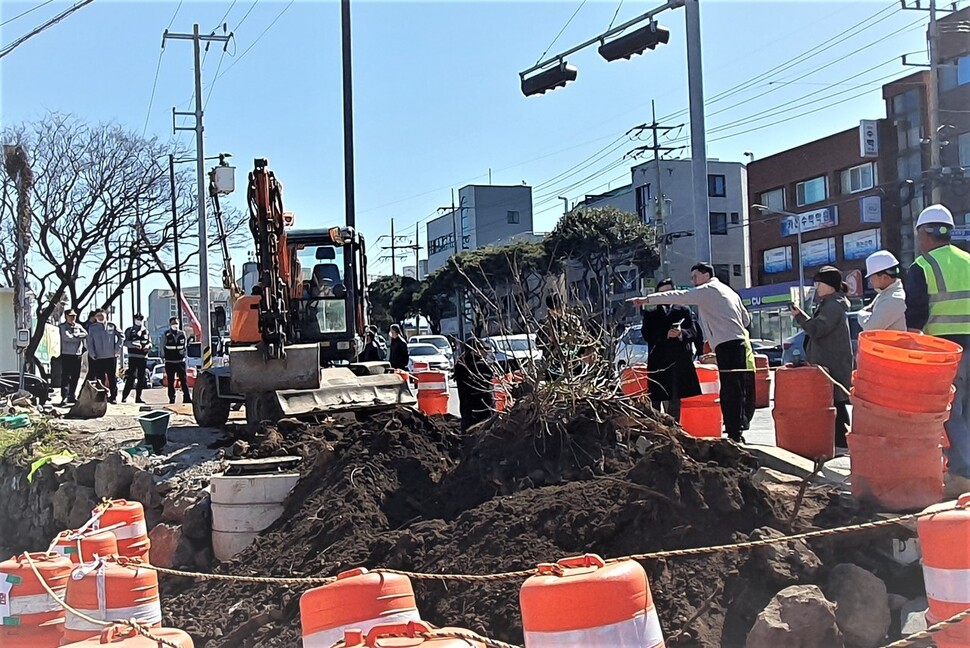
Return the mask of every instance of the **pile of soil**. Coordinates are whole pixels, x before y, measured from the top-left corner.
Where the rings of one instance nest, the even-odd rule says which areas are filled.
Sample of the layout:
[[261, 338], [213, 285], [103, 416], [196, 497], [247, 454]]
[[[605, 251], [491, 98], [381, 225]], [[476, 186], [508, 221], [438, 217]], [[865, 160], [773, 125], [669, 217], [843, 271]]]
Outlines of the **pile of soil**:
[[[517, 411], [463, 439], [456, 421], [432, 420], [403, 407], [341, 423], [281, 426], [253, 444], [253, 455], [298, 451], [308, 458], [305, 476], [289, 499], [283, 517], [235, 560], [218, 566], [217, 572], [269, 576], [330, 576], [357, 566], [394, 568], [427, 573], [451, 572], [478, 574], [533, 568], [537, 563], [589, 552], [607, 557], [741, 540], [759, 526], [783, 529], [791, 506], [750, 481], [757, 462], [732, 442], [692, 439], [652, 412], [636, 418], [618, 411], [610, 416], [581, 411], [562, 425], [567, 434], [542, 435], [522, 427]], [[299, 588], [208, 581], [195, 583], [169, 581], [165, 623], [190, 631], [199, 647], [300, 646]], [[724, 624], [734, 598], [751, 589], [737, 575], [747, 559], [746, 554], [724, 553], [645, 564], [666, 636], [682, 631], [677, 644], [703, 646], [744, 645], [745, 624]], [[501, 640], [522, 643], [518, 599], [519, 581], [475, 583], [415, 580], [419, 611], [429, 623], [464, 627]], [[823, 508], [812, 495], [803, 510], [806, 523]]]

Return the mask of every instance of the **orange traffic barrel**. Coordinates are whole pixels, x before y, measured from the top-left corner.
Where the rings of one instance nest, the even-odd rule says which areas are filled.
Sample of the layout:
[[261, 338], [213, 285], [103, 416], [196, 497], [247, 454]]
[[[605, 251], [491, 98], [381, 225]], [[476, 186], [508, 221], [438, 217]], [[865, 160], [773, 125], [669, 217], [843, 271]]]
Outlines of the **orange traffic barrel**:
[[417, 402], [419, 410], [428, 415], [443, 415], [448, 413], [449, 391], [446, 372], [438, 371], [425, 371], [413, 374], [417, 382]]
[[947, 340], [931, 336], [898, 331], [865, 331], [860, 333], [858, 342], [857, 373], [862, 380], [880, 385], [894, 393], [911, 393], [915, 386], [921, 394], [936, 394], [938, 398], [947, 398], [958, 368], [962, 352], [961, 346]]
[[[932, 625], [970, 608], [970, 579], [966, 578], [970, 570], [970, 543], [966, 542], [970, 534], [970, 493], [964, 493], [957, 500], [929, 506], [917, 520], [917, 530], [922, 556], [923, 577], [928, 601], [927, 624]], [[932, 635], [938, 648], [965, 648], [970, 645], [970, 619]]]
[[901, 412], [928, 413], [948, 410], [955, 395], [955, 387], [951, 385], [945, 388], [931, 383], [924, 384], [914, 380], [907, 386], [905, 399], [899, 397], [899, 381], [904, 378], [889, 371], [878, 372], [868, 371], [861, 372], [857, 370], [852, 373], [852, 394], [874, 404]]
[[781, 367], [776, 370], [774, 378], [775, 384], [774, 404], [776, 409], [808, 409], [833, 407], [833, 385], [818, 367], [810, 366], [802, 367]]
[[627, 396], [635, 396], [649, 394], [649, 373], [646, 365], [641, 363], [628, 366], [621, 370], [620, 377], [620, 388], [622, 393]]
[[718, 400], [720, 393], [720, 384], [718, 365], [695, 363], [695, 369], [701, 390], [701, 395], [692, 398], [704, 400], [708, 402], [713, 402]]
[[554, 564], [540, 564], [535, 575], [526, 580], [520, 591], [520, 604], [526, 648], [552, 648], [560, 646], [607, 646], [618, 648], [655, 648], [664, 645], [661, 625], [655, 608], [646, 573], [639, 563], [629, 560], [607, 564], [596, 554], [587, 554], [562, 560]]
[[721, 438], [723, 423], [723, 417], [720, 405], [720, 400], [708, 401], [702, 396], [682, 399], [681, 404], [680, 425], [689, 435], [699, 438]]
[[[159, 627], [161, 620], [161, 613], [157, 574], [154, 570], [138, 567], [141, 561], [124, 559], [131, 566], [122, 566], [114, 556], [74, 567], [66, 591], [66, 604], [88, 617], [102, 621], [112, 621], [120, 619], [133, 619], [152, 627]], [[99, 636], [104, 628], [68, 611], [66, 616], [62, 645]]]
[[[871, 436], [902, 437], [914, 439], [927, 439], [938, 442], [945, 433], [944, 424], [949, 418], [949, 406], [940, 411], [932, 412], [899, 411], [891, 405], [887, 406], [872, 402], [857, 395], [854, 386], [851, 401], [853, 408], [851, 431], [862, 436]], [[896, 400], [903, 401], [899, 394], [894, 394]]]
[[110, 531], [79, 533], [78, 531], [68, 530], [60, 533], [55, 540], [53, 551], [68, 558], [74, 563], [89, 562], [98, 557], [105, 557], [118, 554], [118, 543], [115, 535]]
[[300, 619], [302, 632], [303, 648], [328, 648], [344, 637], [344, 630], [357, 628], [365, 633], [375, 626], [383, 624], [404, 623], [420, 620], [411, 583], [406, 576], [380, 572], [369, 572], [361, 567], [338, 574], [336, 581], [307, 591], [300, 597]]
[[769, 367], [769, 359], [767, 355], [757, 354], [754, 357], [756, 370], [755, 377], [755, 408], [766, 408], [770, 406], [771, 374]]
[[853, 496], [862, 500], [875, 503], [888, 510], [901, 511], [918, 509], [940, 501], [943, 496], [943, 456], [940, 438], [930, 439], [883, 436], [866, 436], [851, 432], [846, 436], [850, 452], [851, 483]]
[[151, 637], [147, 637], [128, 625], [116, 624], [104, 629], [100, 635], [77, 642], [65, 645], [69, 647], [89, 647], [107, 645], [122, 646], [126, 648], [158, 648], [168, 644], [162, 644], [161, 641], [166, 641], [182, 648], [194, 648], [194, 644], [190, 636], [182, 630], [170, 628], [142, 626]]
[[[0, 562], [0, 646], [7, 648], [45, 648], [57, 646], [62, 636], [65, 617], [64, 609], [48, 593], [38, 579], [25, 554]], [[31, 553], [30, 558], [34, 563], [42, 579], [58, 597], [63, 597], [71, 571], [72, 564], [66, 557], [51, 553]]]
[[99, 529], [119, 524], [123, 525], [111, 530], [117, 540], [118, 555], [134, 558], [140, 558], [148, 563], [149, 557], [150, 542], [142, 503], [121, 499], [105, 502], [94, 509], [93, 514], [97, 515], [103, 508], [103, 512], [93, 524], [93, 529]]
[[360, 629], [348, 629], [341, 637], [345, 648], [415, 648], [419, 647], [432, 648], [485, 648], [485, 644], [467, 636], [471, 634], [468, 630], [448, 627], [434, 628], [422, 621], [411, 621], [403, 623], [378, 625], [365, 632]]
[[505, 411], [510, 397], [506, 385], [502, 378], [496, 377], [491, 379], [494, 406], [496, 411], [501, 412]]
[[776, 406], [771, 413], [775, 426], [776, 446], [808, 459], [829, 459], [835, 456], [835, 423], [837, 412], [835, 407], [803, 409], [784, 409]]

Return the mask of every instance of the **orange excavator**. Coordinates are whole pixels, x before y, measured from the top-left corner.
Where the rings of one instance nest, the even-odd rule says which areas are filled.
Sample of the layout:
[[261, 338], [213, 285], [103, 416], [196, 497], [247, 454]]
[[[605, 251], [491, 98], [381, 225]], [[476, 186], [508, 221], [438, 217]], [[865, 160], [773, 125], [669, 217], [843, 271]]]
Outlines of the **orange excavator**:
[[322, 416], [334, 412], [384, 408], [416, 403], [406, 380], [393, 372], [387, 362], [355, 362], [367, 325], [367, 260], [364, 239], [351, 227], [292, 231], [292, 217], [283, 210], [282, 186], [264, 159], [256, 159], [248, 182], [249, 224], [255, 243], [259, 280], [252, 294], [235, 300], [230, 328], [229, 364], [204, 371], [197, 379], [193, 399], [193, 413], [200, 426], [223, 427], [233, 406], [244, 404], [249, 425], [289, 417]]

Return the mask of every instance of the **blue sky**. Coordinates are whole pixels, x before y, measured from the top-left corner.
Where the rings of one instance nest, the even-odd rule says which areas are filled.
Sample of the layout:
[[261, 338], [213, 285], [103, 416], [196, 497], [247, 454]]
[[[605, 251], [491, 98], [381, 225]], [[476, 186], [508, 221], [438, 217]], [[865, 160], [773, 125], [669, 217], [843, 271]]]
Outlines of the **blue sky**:
[[[537, 231], [550, 231], [562, 209], [559, 194], [574, 200], [625, 183], [623, 153], [643, 143], [622, 139], [627, 129], [649, 120], [651, 98], [665, 124], [686, 123], [687, 92], [683, 9], [663, 13], [658, 21], [671, 30], [670, 43], [633, 60], [605, 64], [593, 47], [568, 59], [580, 69], [577, 82], [544, 96], [525, 98], [520, 93], [518, 72], [534, 64], [566, 22], [580, 8], [549, 53], [556, 53], [606, 29], [618, 8], [617, 24], [661, 3], [608, 0], [521, 2], [421, 2], [356, 0], [353, 5], [354, 74], [358, 227], [372, 242], [388, 231], [391, 217], [405, 234], [450, 200], [450, 190], [472, 182], [504, 184], [533, 184]], [[194, 0], [159, 2], [97, 0], [0, 60], [0, 124], [36, 119], [49, 110], [70, 112], [90, 121], [115, 120], [140, 133], [144, 128], [163, 139], [171, 136], [171, 107], [188, 110], [192, 93], [192, 47], [189, 41], [169, 41], [159, 61], [161, 34], [171, 21], [173, 31], [190, 32], [196, 21], [207, 34], [224, 19], [236, 37], [225, 57], [214, 44], [204, 63], [206, 154], [232, 151], [240, 187], [255, 157], [267, 157], [284, 184], [286, 209], [296, 212], [298, 227], [343, 223], [339, 2], [334, 1]], [[763, 156], [858, 124], [859, 119], [885, 116], [878, 87], [889, 78], [914, 70], [898, 63], [901, 53], [925, 51], [924, 12], [899, 11], [899, 1], [816, 2], [702, 0], [702, 27], [709, 157], [743, 161], [744, 150]], [[57, 0], [0, 28], [0, 43], [5, 44], [73, 3]], [[43, 2], [0, 2], [0, 23]], [[371, 275], [389, 271], [389, 262], [374, 263]], [[230, 201], [245, 209], [242, 188]], [[160, 72], [149, 113], [156, 66]], [[194, 136], [186, 131], [181, 140], [190, 145]]]

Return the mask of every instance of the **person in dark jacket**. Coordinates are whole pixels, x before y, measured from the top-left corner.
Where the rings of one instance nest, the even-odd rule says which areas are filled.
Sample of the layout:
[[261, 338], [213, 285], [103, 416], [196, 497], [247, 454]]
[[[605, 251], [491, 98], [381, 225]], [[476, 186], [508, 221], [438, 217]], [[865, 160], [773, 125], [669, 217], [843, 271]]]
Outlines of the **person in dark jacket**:
[[391, 341], [389, 351], [389, 361], [392, 368], [403, 370], [407, 370], [409, 361], [409, 353], [406, 340], [405, 340], [398, 324], [392, 324], [390, 328], [390, 333]]
[[169, 403], [174, 405], [176, 397], [175, 382], [176, 377], [180, 381], [183, 398], [183, 403], [188, 404], [192, 402], [189, 390], [186, 363], [187, 340], [185, 334], [180, 329], [179, 318], [173, 316], [170, 320], [170, 328], [164, 332], [164, 342], [163, 355], [168, 386]]
[[144, 325], [144, 318], [140, 313], [135, 315], [133, 325], [124, 331], [124, 344], [128, 351], [128, 364], [122, 396], [122, 402], [126, 402], [133, 388], [136, 395], [135, 403], [144, 403], [142, 393], [146, 386], [147, 357], [152, 347], [149, 331]]
[[486, 420], [490, 417], [494, 402], [493, 395], [492, 370], [485, 358], [485, 347], [479, 339], [471, 339], [454, 369], [454, 378], [458, 395], [461, 420], [461, 428], [464, 432], [472, 425]]
[[823, 266], [813, 278], [816, 291], [816, 304], [811, 318], [796, 305], [792, 303], [791, 310], [794, 319], [805, 332], [805, 346], [808, 363], [824, 368], [838, 385], [833, 385], [833, 399], [837, 411], [835, 434], [835, 445], [842, 448], [847, 447], [846, 434], [850, 424], [848, 408], [849, 395], [845, 392], [850, 388], [853, 358], [848, 320], [849, 300], [845, 297], [849, 287], [843, 281], [841, 271], [832, 266]]
[[[648, 369], [650, 376], [649, 395], [655, 409], [659, 410], [662, 402], [667, 402], [666, 412], [679, 422], [681, 399], [701, 395], [701, 390], [693, 360], [697, 331], [692, 313], [688, 307], [680, 305], [658, 305], [652, 308], [642, 309], [643, 321], [641, 333], [648, 346]], [[656, 286], [659, 293], [675, 289], [672, 279], [664, 279]]]
[[87, 343], [89, 358], [88, 380], [99, 380], [109, 391], [108, 403], [116, 404], [118, 391], [117, 379], [118, 359], [121, 355], [123, 336], [122, 331], [113, 323], [108, 321], [104, 309], [98, 309], [95, 313], [95, 322], [90, 325], [88, 329]]
[[372, 332], [368, 331], [365, 335], [365, 342], [363, 350], [360, 356], [360, 361], [365, 362], [380, 361], [382, 355], [379, 347]]

